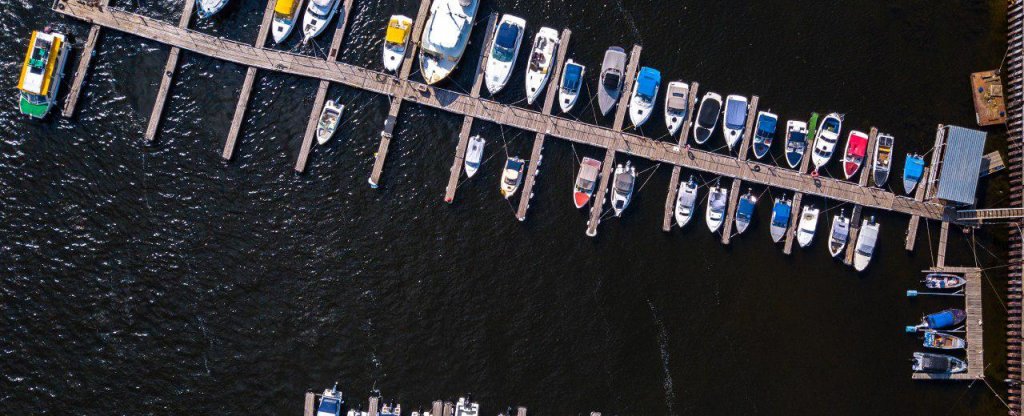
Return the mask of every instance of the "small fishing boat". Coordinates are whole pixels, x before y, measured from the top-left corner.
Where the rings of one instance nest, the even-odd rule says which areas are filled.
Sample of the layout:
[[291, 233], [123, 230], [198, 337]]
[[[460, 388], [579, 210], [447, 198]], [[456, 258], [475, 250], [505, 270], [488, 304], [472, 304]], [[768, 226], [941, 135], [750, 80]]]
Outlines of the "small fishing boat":
[[719, 94], [712, 92], [707, 92], [704, 96], [699, 107], [694, 126], [694, 140], [699, 144], [705, 143], [711, 136], [717, 124], [718, 118], [722, 105], [722, 100]]
[[434, 85], [449, 76], [463, 56], [468, 43], [474, 20], [480, 4], [480, 0], [433, 0], [430, 7], [429, 16], [423, 29], [420, 41], [419, 61], [421, 74], [428, 85]]
[[723, 222], [728, 196], [728, 190], [720, 186], [716, 183], [715, 186], [711, 187], [707, 202], [706, 215], [706, 221], [709, 228], [712, 233], [718, 232]]
[[775, 198], [772, 214], [770, 228], [770, 233], [775, 243], [780, 242], [785, 235], [789, 225], [792, 206], [792, 202], [784, 197]]
[[965, 372], [967, 369], [967, 364], [962, 360], [948, 355], [916, 352], [913, 355], [913, 363], [912, 367], [913, 371], [926, 373], [939, 374], [945, 374]]
[[478, 135], [470, 137], [464, 160], [464, 169], [467, 176], [471, 178], [478, 170], [481, 164], [484, 148], [486, 142], [485, 139]]
[[598, 92], [598, 102], [602, 115], [607, 115], [610, 110], [615, 106], [622, 92], [623, 82], [623, 74], [626, 63], [627, 56], [623, 48], [616, 46], [612, 46], [606, 51], [602, 65], [601, 75]]
[[735, 216], [734, 223], [736, 227], [737, 234], [742, 234], [748, 227], [752, 219], [757, 200], [757, 197], [752, 194], [752, 189], [748, 188], [748, 192], [739, 198], [738, 205]]
[[906, 326], [906, 332], [915, 332], [926, 329], [932, 329], [932, 330], [953, 328], [964, 322], [966, 318], [966, 313], [960, 309], [951, 308], [924, 316], [919, 324], [915, 326]]
[[525, 163], [523, 159], [516, 157], [509, 157], [506, 162], [502, 175], [500, 187], [501, 195], [507, 199], [511, 198], [518, 189], [522, 180]]
[[680, 183], [675, 207], [675, 219], [680, 228], [684, 227], [688, 223], [692, 217], [697, 200], [697, 193], [698, 185], [693, 175], [691, 175], [688, 181]]
[[892, 162], [892, 153], [894, 142], [893, 136], [883, 133], [879, 133], [876, 140], [873, 159], [872, 174], [873, 180], [876, 186], [881, 187], [887, 182]]
[[342, 411], [343, 402], [344, 403], [341, 392], [337, 390], [337, 383], [330, 389], [324, 390], [323, 394], [320, 400], [316, 415], [319, 416], [340, 416]]
[[801, 121], [789, 120], [787, 123], [787, 130], [785, 144], [785, 151], [787, 162], [791, 168], [797, 168], [799, 165], [806, 151], [807, 145], [807, 123]]
[[321, 34], [336, 12], [338, 6], [339, 0], [310, 0], [303, 18], [302, 29], [303, 27], [303, 43], [307, 43], [312, 39]]
[[844, 215], [844, 210], [841, 210], [840, 214], [834, 216], [831, 227], [830, 234], [829, 250], [832, 256], [835, 257], [839, 255], [846, 246], [849, 238], [849, 223], [850, 219]]
[[556, 68], [557, 62], [555, 62], [560, 40], [558, 32], [554, 29], [547, 27], [541, 27], [539, 31], [535, 36], [527, 68], [525, 84], [528, 104], [532, 104], [539, 96], [550, 78], [552, 68]]
[[635, 169], [628, 160], [625, 165], [619, 164], [616, 168], [613, 182], [614, 184], [612, 191], [612, 206], [616, 217], [620, 217], [622, 213], [631, 201], [636, 175]]
[[845, 177], [849, 180], [855, 175], [862, 165], [867, 150], [868, 138], [867, 134], [854, 130], [849, 133], [844, 154], [843, 164]]
[[559, 90], [559, 104], [563, 112], [568, 112], [572, 109], [576, 102], [583, 83], [583, 77], [585, 70], [585, 66], [575, 63], [572, 59], [568, 59], [564, 67], [561, 83]]
[[379, 416], [401, 416], [401, 409], [400, 404], [383, 404], [380, 410]]
[[41, 119], [45, 117], [56, 102], [59, 89], [68, 55], [72, 45], [66, 43], [65, 34], [49, 31], [33, 31], [29, 41], [29, 46], [25, 55], [17, 86], [19, 94], [19, 109], [20, 113], [34, 119]]
[[392, 72], [397, 71], [404, 60], [413, 22], [410, 18], [403, 15], [394, 15], [390, 17], [386, 30], [385, 39], [383, 50], [383, 60], [385, 69]]
[[966, 283], [966, 279], [958, 275], [946, 273], [928, 273], [922, 281], [925, 287], [931, 289], [953, 289], [963, 287]]
[[526, 23], [524, 19], [508, 14], [504, 14], [495, 30], [490, 47], [484, 72], [485, 82], [488, 91], [493, 95], [500, 91], [508, 82], [521, 45]]
[[339, 104], [334, 100], [328, 100], [324, 105], [317, 124], [316, 137], [319, 144], [324, 145], [334, 134], [338, 126], [344, 109], [344, 105]]
[[197, 9], [197, 15], [201, 18], [208, 18], [220, 12], [227, 4], [229, 0], [196, 0]]
[[778, 120], [778, 116], [770, 112], [763, 111], [759, 111], [757, 115], [756, 125], [753, 140], [753, 153], [757, 159], [761, 159], [767, 154], [774, 139]]
[[479, 416], [479, 404], [471, 401], [471, 399], [460, 397], [457, 402], [454, 413], [454, 416]]
[[904, 188], [907, 195], [912, 194], [915, 188], [922, 178], [924, 170], [924, 160], [922, 156], [914, 154], [907, 154], [903, 175]]
[[842, 123], [842, 117], [836, 113], [829, 113], [821, 122], [817, 129], [812, 156], [812, 161], [816, 171], [826, 164], [833, 155], [840, 134]]
[[634, 126], [638, 127], [647, 121], [653, 111], [655, 99], [657, 96], [661, 81], [661, 76], [658, 70], [648, 67], [642, 67], [640, 70], [631, 93], [629, 108], [630, 119]]
[[872, 258], [877, 240], [879, 229], [879, 225], [872, 216], [868, 219], [863, 220], [859, 234], [856, 242], [855, 251], [853, 262], [854, 268], [858, 271], [864, 271]]
[[678, 132], [684, 122], [688, 117], [689, 85], [679, 81], [673, 81], [668, 83], [666, 91], [664, 115], [666, 123], [670, 136], [675, 136]]
[[813, 239], [818, 221], [820, 210], [811, 205], [807, 205], [803, 207], [797, 233], [797, 241], [800, 247], [804, 248], [809, 246]]
[[584, 157], [581, 164], [575, 183], [573, 197], [576, 208], [581, 208], [588, 203], [594, 192], [595, 186], [602, 166], [602, 162], [588, 157]]
[[956, 336], [931, 330], [929, 330], [924, 332], [922, 345], [927, 348], [952, 350], [953, 349], [965, 349], [966, 343], [964, 339]]
[[723, 125], [725, 141], [731, 151], [739, 142], [744, 129], [748, 111], [747, 102], [747, 98], [739, 95], [729, 95], [726, 100], [723, 118], [724, 126]]
[[272, 27], [271, 31], [272, 37], [275, 43], [281, 43], [292, 31], [294, 27], [302, 4], [302, 0], [276, 0], [272, 20]]

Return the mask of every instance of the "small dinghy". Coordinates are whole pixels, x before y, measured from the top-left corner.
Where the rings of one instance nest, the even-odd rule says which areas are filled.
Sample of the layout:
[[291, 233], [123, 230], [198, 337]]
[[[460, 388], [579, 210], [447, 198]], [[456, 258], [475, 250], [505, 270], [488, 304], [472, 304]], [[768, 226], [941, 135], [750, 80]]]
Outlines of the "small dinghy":
[[928, 273], [923, 280], [924, 286], [929, 289], [954, 289], [962, 287], [966, 284], [966, 279], [958, 275], [943, 273]]
[[698, 185], [693, 175], [691, 175], [688, 181], [680, 183], [675, 208], [675, 219], [680, 228], [684, 227], [688, 223], [692, 217], [697, 199], [697, 193]]
[[598, 92], [598, 102], [602, 115], [607, 115], [611, 109], [615, 106], [621, 95], [623, 84], [623, 74], [626, 64], [627, 56], [622, 47], [612, 46], [606, 52], [603, 60]]
[[195, 0], [197, 5], [197, 13], [200, 18], [208, 18], [221, 11], [227, 4], [229, 0]]
[[707, 201], [706, 218], [707, 225], [712, 233], [718, 232], [723, 222], [728, 196], [728, 190], [720, 186], [716, 183], [710, 190], [709, 196]]
[[797, 241], [800, 247], [805, 248], [809, 246], [813, 239], [818, 221], [820, 210], [811, 205], [807, 205], [803, 207], [797, 233]]
[[587, 204], [594, 192], [596, 182], [602, 166], [602, 162], [588, 157], [584, 157], [581, 164], [575, 183], [573, 197], [576, 208], [581, 208]]
[[757, 197], [752, 194], [752, 189], [748, 188], [748, 193], [740, 197], [734, 221], [736, 228], [737, 234], [742, 234], [748, 227], [752, 219], [757, 200]]
[[834, 216], [831, 227], [829, 246], [829, 251], [833, 257], [837, 257], [843, 250], [848, 242], [849, 234], [849, 218], [844, 215], [844, 210], [841, 210], [840, 214]]
[[478, 170], [481, 164], [484, 148], [486, 142], [485, 139], [478, 135], [470, 137], [464, 160], [464, 169], [466, 174], [469, 178], [473, 177]]
[[302, 0], [276, 0], [273, 13], [271, 34], [275, 43], [281, 43], [292, 31], [296, 22], [302, 2]]
[[559, 104], [563, 112], [568, 112], [572, 109], [576, 102], [582, 85], [585, 67], [576, 63], [572, 59], [568, 59], [563, 70], [563, 74], [561, 84], [559, 87]]
[[500, 189], [502, 196], [507, 199], [511, 198], [518, 189], [522, 180], [525, 163], [523, 159], [516, 157], [509, 157], [506, 162], [501, 179]]
[[542, 27], [535, 36], [527, 68], [526, 75], [525, 85], [527, 97], [527, 103], [532, 105], [539, 96], [548, 82], [551, 74], [551, 69], [556, 67], [556, 55], [559, 44], [559, 35], [556, 30], [548, 27]]
[[343, 400], [341, 392], [337, 390], [337, 383], [330, 389], [324, 390], [320, 400], [316, 415], [319, 416], [340, 416], [342, 413]]
[[907, 154], [903, 175], [903, 178], [905, 193], [909, 195], [912, 194], [922, 177], [924, 170], [924, 160], [922, 156], [914, 154]]
[[785, 154], [787, 162], [791, 168], [797, 168], [799, 165], [806, 151], [807, 145], [807, 123], [801, 121], [789, 120], [787, 123], [787, 130], [785, 144]]
[[723, 118], [724, 126], [723, 125], [725, 141], [730, 150], [734, 149], [741, 139], [745, 125], [748, 110], [747, 103], [747, 98], [739, 95], [729, 95], [726, 100]]
[[401, 15], [394, 15], [390, 17], [386, 32], [385, 40], [383, 48], [383, 60], [386, 71], [396, 72], [404, 60], [413, 22], [411, 18]]
[[770, 112], [762, 111], [758, 111], [752, 149], [754, 154], [757, 159], [761, 159], [767, 154], [774, 139], [778, 120], [778, 116]]
[[867, 134], [854, 130], [849, 133], [844, 154], [843, 163], [844, 173], [847, 180], [851, 179], [855, 175], [862, 165], [867, 150], [868, 138]]
[[648, 67], [642, 67], [640, 70], [631, 93], [629, 108], [630, 119], [634, 126], [638, 127], [647, 121], [653, 111], [655, 99], [657, 96], [661, 81], [661, 76], [658, 70]]
[[965, 372], [967, 369], [967, 364], [962, 360], [948, 355], [940, 354], [915, 352], [913, 355], [913, 363], [912, 367], [913, 371], [918, 372], [937, 374], [945, 374]]
[[872, 173], [873, 180], [876, 186], [881, 187], [887, 182], [892, 162], [892, 151], [894, 143], [893, 136], [883, 133], [877, 135], [874, 151]]
[[783, 196], [775, 199], [771, 218], [770, 233], [774, 242], [778, 243], [785, 235], [788, 228], [791, 214], [792, 202]]
[[338, 6], [339, 0], [310, 0], [303, 18], [302, 28], [303, 30], [303, 43], [305, 43], [322, 33], [325, 28], [336, 12]]
[[721, 110], [722, 100], [719, 94], [712, 92], [707, 92], [704, 96], [699, 107], [694, 126], [694, 140], [699, 144], [705, 143], [711, 136], [717, 124], [719, 114]]
[[497, 94], [508, 82], [521, 45], [526, 23], [525, 19], [505, 13], [496, 28], [490, 47], [484, 73], [486, 86], [491, 95]]
[[334, 134], [339, 124], [342, 113], [344, 109], [344, 105], [337, 104], [335, 100], [328, 100], [324, 105], [317, 125], [316, 136], [317, 140], [320, 145], [324, 145]]
[[868, 219], [863, 220], [859, 234], [856, 243], [853, 263], [854, 267], [857, 271], [862, 271], [866, 269], [872, 257], [874, 252], [879, 230], [879, 225], [872, 216]]
[[922, 345], [927, 348], [951, 350], [954, 349], [964, 349], [966, 345], [965, 340], [959, 337], [935, 331], [930, 330], [924, 332]]
[[689, 85], [679, 81], [672, 81], [667, 85], [665, 101], [664, 117], [670, 136], [675, 136], [678, 132], [684, 122], [688, 117]]
[[832, 156], [836, 147], [841, 129], [842, 123], [842, 117], [836, 113], [829, 113], [821, 122], [817, 129], [812, 156], [812, 161], [816, 171], [826, 164]]
[[950, 329], [959, 325], [965, 321], [966, 317], [966, 313], [960, 309], [951, 308], [924, 316], [919, 324], [915, 326], [908, 326], [905, 328], [906, 332], [915, 332], [927, 329], [935, 330], [940, 329]]
[[614, 185], [612, 191], [612, 206], [616, 217], [620, 217], [623, 211], [629, 204], [632, 196], [636, 175], [635, 169], [628, 160], [625, 165], [620, 164], [616, 166], [614, 178]]

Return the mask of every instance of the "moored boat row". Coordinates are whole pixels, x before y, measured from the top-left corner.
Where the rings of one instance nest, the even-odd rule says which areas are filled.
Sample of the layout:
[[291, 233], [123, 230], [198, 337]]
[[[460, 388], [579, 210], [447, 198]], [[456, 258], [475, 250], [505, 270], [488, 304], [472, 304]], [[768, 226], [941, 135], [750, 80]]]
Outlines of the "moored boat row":
[[[905, 327], [906, 333], [917, 333], [921, 335], [921, 344], [923, 348], [951, 351], [967, 349], [967, 340], [952, 333], [964, 332], [964, 324], [967, 319], [967, 314], [964, 310], [957, 308], [950, 308], [922, 316], [919, 324]], [[964, 360], [950, 355], [925, 352], [915, 352], [913, 356], [913, 371], [923, 373], [945, 375], [966, 372], [969, 364]], [[931, 272], [926, 274], [922, 282], [926, 288], [939, 291], [923, 293], [912, 290], [908, 291], [908, 296], [917, 296], [921, 294], [947, 296], [955, 296], [962, 295], [962, 288], [967, 282], [965, 278], [957, 274], [938, 272]], [[947, 290], [955, 290], [952, 292], [944, 292]]]

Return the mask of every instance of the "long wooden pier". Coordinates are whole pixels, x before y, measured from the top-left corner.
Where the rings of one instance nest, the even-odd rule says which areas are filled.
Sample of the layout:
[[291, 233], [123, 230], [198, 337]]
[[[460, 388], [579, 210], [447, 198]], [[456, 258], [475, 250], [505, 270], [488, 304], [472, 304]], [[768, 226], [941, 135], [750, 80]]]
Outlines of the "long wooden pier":
[[[749, 145], [753, 132], [754, 120], [756, 116], [759, 101], [759, 97], [754, 95], [749, 102], [746, 121], [741, 143], [739, 145], [737, 161], [744, 164], [747, 158]], [[723, 230], [721, 240], [723, 244], [730, 244], [732, 226], [734, 221], [742, 183], [742, 179], [737, 177], [733, 179], [732, 186], [729, 196], [729, 202]]]
[[[794, 195], [792, 211], [794, 220], [791, 223], [787, 231], [783, 252], [788, 255], [792, 253], [792, 246], [798, 230], [800, 217], [800, 212], [803, 196], [803, 192], [796, 192]], [[804, 173], [808, 172], [809, 166], [811, 162], [813, 146], [810, 142], [810, 136], [808, 136], [808, 144], [805, 148], [804, 154], [801, 161], [799, 172]], [[827, 225], [829, 222], [826, 217]], [[820, 216], [818, 221], [821, 221]], [[812, 118], [815, 118], [812, 114]]]
[[[680, 179], [681, 170], [681, 166], [674, 166], [670, 178], [664, 211], [662, 230], [666, 232], [671, 231], [671, 226], [674, 216], [675, 204], [678, 192]], [[690, 84], [687, 105], [686, 119], [681, 126], [681, 131], [677, 146], [680, 148], [685, 148], [687, 144], [693, 118], [693, 112], [695, 105], [697, 92], [699, 87], [699, 83], [694, 82]]]
[[[176, 70], [181, 48], [177, 46], [172, 45], [162, 76], [160, 84], [152, 111], [144, 137], [147, 142], [151, 142], [155, 139], [160, 121], [167, 98], [173, 77]], [[195, 1], [185, 1], [183, 11], [178, 24], [178, 29], [187, 30], [192, 18], [195, 4]], [[58, 3], [58, 7], [62, 4], [72, 4], [70, 3]], [[110, 10], [109, 6], [106, 10]], [[152, 39], [159, 41], [159, 39]]]
[[974, 267], [948, 267], [939, 265], [924, 272], [929, 273], [951, 273], [963, 275], [967, 281], [964, 287], [964, 297], [966, 317], [964, 330], [966, 334], [966, 357], [967, 369], [964, 373], [947, 374], [913, 373], [912, 378], [916, 380], [975, 380], [984, 378], [984, 343], [981, 269]]
[[[257, 67], [248, 67], [242, 86], [222, 154], [222, 158], [229, 161], [233, 156], [237, 139], [239, 135], [253, 87], [257, 72]], [[274, 11], [275, 1], [267, 1], [267, 5], [264, 12], [255, 42], [255, 46], [261, 48], [265, 45], [267, 36], [271, 28], [271, 21]]]

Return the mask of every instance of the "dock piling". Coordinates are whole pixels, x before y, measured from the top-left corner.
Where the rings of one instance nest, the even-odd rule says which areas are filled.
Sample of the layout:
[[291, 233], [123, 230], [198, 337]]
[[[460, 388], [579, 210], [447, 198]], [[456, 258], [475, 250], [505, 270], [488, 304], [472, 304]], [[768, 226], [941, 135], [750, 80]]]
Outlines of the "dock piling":
[[315, 392], [305, 392], [304, 409], [304, 413], [303, 411], [304, 416], [315, 416], [316, 403]]
[[[81, 56], [76, 72], [73, 74], [73, 78], [69, 92], [62, 113], [63, 117], [68, 118], [72, 116], [78, 101], [95, 49], [101, 30], [101, 25], [93, 24], [90, 28]], [[99, 0], [98, 7], [103, 8], [108, 6], [110, 0]]]
[[861, 225], [862, 207], [861, 205], [855, 205], [850, 218], [849, 237], [844, 260], [844, 264], [848, 265], [852, 265], [855, 251], [856, 251], [856, 245]]

